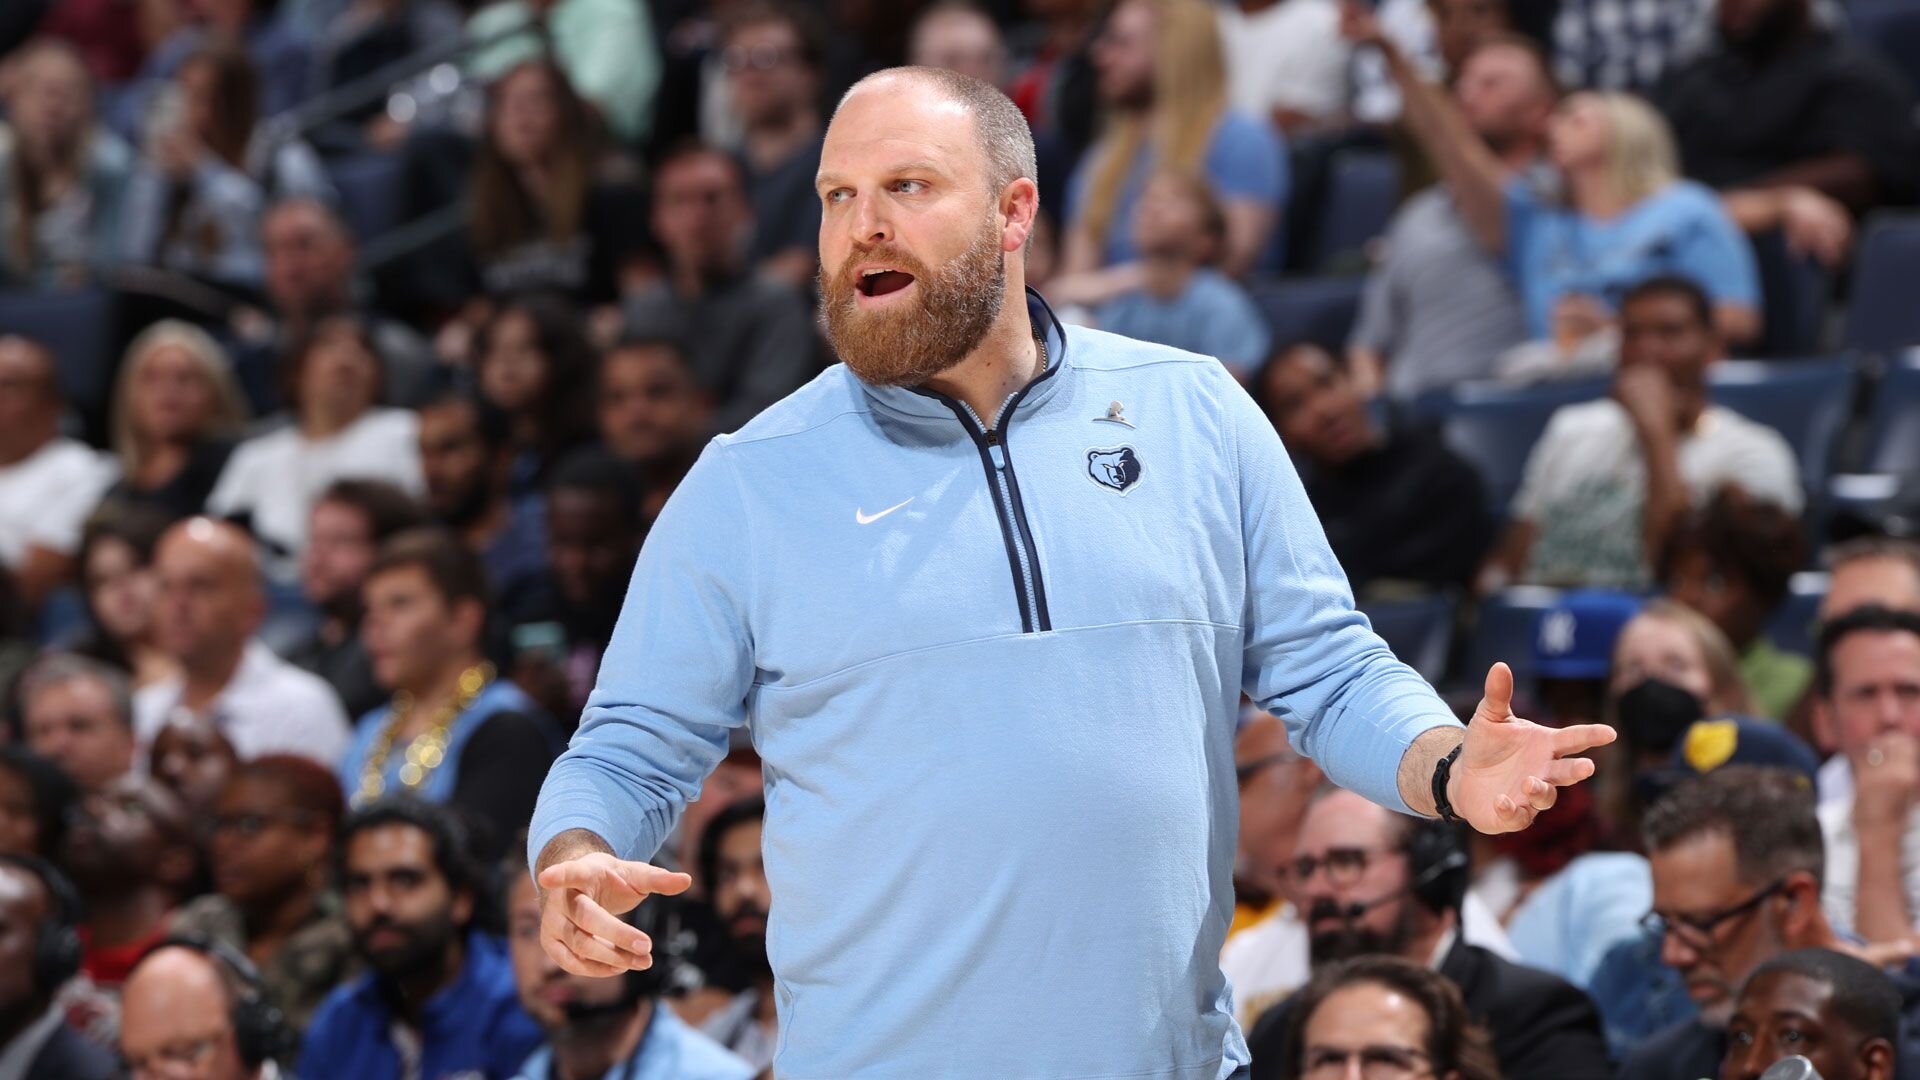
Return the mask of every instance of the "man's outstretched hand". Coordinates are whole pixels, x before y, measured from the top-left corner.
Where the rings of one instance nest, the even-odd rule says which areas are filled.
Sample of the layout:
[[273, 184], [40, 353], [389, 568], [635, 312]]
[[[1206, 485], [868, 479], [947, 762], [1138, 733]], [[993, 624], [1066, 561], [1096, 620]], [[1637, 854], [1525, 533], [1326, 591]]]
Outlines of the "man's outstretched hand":
[[1538, 813], [1553, 806], [1559, 789], [1586, 779], [1594, 773], [1593, 761], [1572, 756], [1615, 741], [1615, 730], [1600, 723], [1553, 729], [1514, 716], [1511, 706], [1513, 676], [1506, 664], [1496, 662], [1485, 679], [1484, 696], [1467, 727], [1463, 748], [1451, 771], [1448, 796], [1454, 812], [1481, 833], [1492, 834], [1520, 831], [1532, 823]]
[[677, 895], [690, 887], [692, 880], [687, 874], [668, 871], [645, 863], [621, 860], [604, 851], [594, 851], [544, 867], [535, 878], [542, 893], [540, 943], [557, 964], [571, 973], [591, 977], [604, 977], [652, 966], [650, 938], [620, 918], [652, 894]]

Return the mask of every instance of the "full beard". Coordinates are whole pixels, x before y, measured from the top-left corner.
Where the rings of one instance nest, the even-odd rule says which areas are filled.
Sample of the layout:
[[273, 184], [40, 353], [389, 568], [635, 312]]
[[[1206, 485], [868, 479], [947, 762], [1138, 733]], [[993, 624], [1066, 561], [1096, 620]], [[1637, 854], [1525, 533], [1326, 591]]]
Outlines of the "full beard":
[[[917, 386], [953, 367], [979, 346], [999, 316], [1005, 295], [1005, 260], [991, 216], [962, 255], [935, 271], [899, 249], [887, 244], [846, 259], [831, 280], [823, 267], [820, 272], [820, 322], [836, 354], [862, 381], [875, 386]], [[862, 312], [857, 307], [856, 263], [883, 263], [911, 274], [919, 293], [912, 303], [884, 311]]]
[[[1344, 919], [1338, 928], [1313, 933], [1309, 940], [1310, 964], [1315, 970], [1330, 963], [1367, 955], [1402, 955], [1413, 937], [1412, 910], [1404, 905], [1392, 929], [1382, 932]], [[1324, 899], [1310, 909], [1307, 922], [1310, 928], [1324, 917], [1341, 915], [1340, 906]]]

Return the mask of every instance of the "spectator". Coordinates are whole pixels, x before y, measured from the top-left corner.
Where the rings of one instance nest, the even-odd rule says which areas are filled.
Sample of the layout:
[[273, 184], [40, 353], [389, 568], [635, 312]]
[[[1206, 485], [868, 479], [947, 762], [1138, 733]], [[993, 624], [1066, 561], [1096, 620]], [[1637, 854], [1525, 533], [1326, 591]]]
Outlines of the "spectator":
[[31, 855], [0, 854], [0, 1063], [7, 1064], [9, 1076], [27, 1080], [113, 1080], [120, 1075], [113, 1057], [73, 1028], [56, 1005], [55, 994], [78, 972], [81, 948], [77, 926], [79, 901], [72, 886], [53, 865]]
[[156, 779], [131, 772], [85, 797], [63, 842], [60, 863], [69, 874], [84, 902], [88, 922], [80, 930], [86, 947], [82, 970], [100, 987], [118, 988], [140, 955], [168, 934], [176, 906], [184, 899], [196, 869], [191, 824], [185, 806]]
[[1076, 273], [1133, 260], [1138, 252], [1130, 234], [1135, 208], [1148, 176], [1157, 169], [1202, 174], [1223, 202], [1227, 239], [1220, 261], [1222, 271], [1234, 278], [1280, 261], [1275, 224], [1287, 190], [1285, 147], [1269, 124], [1228, 107], [1220, 39], [1213, 7], [1199, 0], [1125, 0], [1114, 9], [1093, 49], [1101, 96], [1111, 115], [1104, 136], [1085, 154], [1069, 185], [1064, 271]]
[[526, 25], [528, 32], [498, 42], [469, 59], [469, 72], [488, 81], [549, 50], [570, 84], [596, 113], [599, 121], [623, 144], [635, 145], [651, 134], [656, 94], [663, 70], [654, 38], [654, 24], [646, 7], [621, 0], [510, 0], [482, 5], [466, 27], [470, 40], [481, 41], [500, 35], [514, 25]]
[[1557, 76], [1566, 85], [1583, 89], [1645, 93], [1654, 89], [1668, 71], [1692, 59], [1707, 47], [1711, 32], [1709, 17], [1714, 0], [1676, 0], [1655, 4], [1639, 4], [1624, 0], [1555, 0], [1551, 34]]
[[644, 235], [638, 216], [639, 195], [622, 160], [606, 152], [598, 122], [551, 59], [520, 62], [490, 86], [483, 135], [468, 192], [467, 233], [479, 291], [492, 296], [530, 292], [559, 292], [583, 303], [608, 304], [619, 296], [627, 263], [635, 257]]
[[63, 400], [56, 377], [56, 357], [43, 345], [18, 335], [0, 334], [0, 572], [10, 576], [20, 603], [29, 612], [37, 610], [44, 597], [73, 576], [73, 558], [85, 519], [113, 478], [112, 463], [83, 444], [60, 434]]
[[[1444, 186], [1434, 186], [1411, 197], [1394, 215], [1384, 239], [1385, 256], [1369, 276], [1358, 319], [1348, 345], [1350, 363], [1364, 393], [1382, 390], [1401, 400], [1494, 375], [1494, 359], [1529, 336], [1519, 295], [1505, 267], [1479, 246], [1456, 202]], [[1490, 36], [1457, 67], [1451, 93], [1462, 117], [1508, 175], [1526, 182], [1545, 183], [1551, 178], [1542, 159], [1558, 94], [1544, 55], [1530, 40], [1512, 36]], [[1434, 9], [1448, 11], [1465, 6], [1456, 0], [1442, 0]]]
[[1739, 986], [1759, 964], [1791, 948], [1835, 948], [1839, 941], [1818, 904], [1824, 856], [1811, 788], [1802, 775], [1754, 766], [1727, 766], [1677, 787], [1648, 810], [1643, 829], [1654, 881], [1654, 903], [1648, 930], [1661, 940], [1661, 960], [1679, 971], [1700, 1014], [1651, 1036], [1627, 1057], [1622, 1077], [1680, 1080], [1715, 1074], [1727, 1049], [1727, 1028]]
[[151, 685], [134, 695], [135, 731], [143, 743], [151, 745], [170, 714], [180, 709], [205, 717], [243, 760], [278, 751], [302, 754], [331, 766], [347, 744], [347, 719], [337, 697], [323, 680], [280, 659], [254, 636], [266, 612], [254, 542], [237, 527], [198, 517], [173, 526], [162, 538], [155, 558], [161, 585], [159, 616], [160, 643], [180, 664], [182, 675]]
[[332, 483], [313, 506], [308, 545], [301, 562], [302, 593], [319, 615], [311, 635], [287, 651], [287, 660], [321, 677], [335, 690], [350, 717], [361, 717], [387, 700], [377, 682], [360, 634], [363, 612], [362, 586], [379, 546], [395, 534], [426, 523], [420, 507], [409, 495], [383, 480], [346, 479]]
[[1724, 192], [1731, 213], [1749, 232], [1780, 226], [1797, 246], [1806, 246], [1808, 233], [1828, 228], [1825, 209], [1835, 203], [1856, 216], [1878, 205], [1907, 202], [1919, 177], [1920, 143], [1912, 127], [1913, 93], [1875, 54], [1857, 47], [1815, 21], [1812, 0], [1716, 0], [1716, 43], [1709, 53], [1669, 71], [1654, 97], [1674, 129], [1686, 174]]
[[796, 288], [809, 288], [815, 279], [821, 207], [815, 184], [825, 127], [820, 108], [826, 35], [805, 9], [762, 0], [749, 0], [734, 8], [725, 25], [721, 57], [726, 73], [725, 87], [734, 117], [741, 128], [740, 161], [753, 224], [746, 261], [755, 269]]
[[1453, 1080], [1499, 1080], [1501, 1073], [1485, 1030], [1471, 1020], [1459, 989], [1443, 975], [1394, 956], [1365, 956], [1328, 966], [1301, 993], [1286, 1042], [1294, 1051], [1277, 1074], [1285, 1080], [1304, 1080], [1329, 1075], [1351, 1076], [1356, 1060], [1363, 1072], [1390, 1076], [1428, 1074]]
[[[1161, 171], [1148, 180], [1134, 211], [1133, 238], [1140, 257], [1136, 264], [1056, 282], [1051, 291], [1058, 302], [1094, 304], [1093, 323], [1106, 330], [1215, 357], [1244, 382], [1268, 355], [1270, 339], [1267, 323], [1241, 286], [1213, 269], [1224, 251], [1227, 218], [1203, 179], [1191, 175]], [[1106, 285], [1083, 291], [1079, 283], [1090, 279]]]
[[[506, 414], [481, 397], [463, 390], [446, 390], [427, 402], [420, 410], [420, 450], [427, 491], [427, 506], [434, 520], [455, 532], [482, 560], [495, 598], [493, 611], [511, 623], [524, 622], [548, 606], [547, 592], [544, 500], [538, 493], [515, 498], [511, 495], [513, 456], [510, 420]], [[608, 401], [603, 385], [601, 401]]]
[[1228, 104], [1239, 112], [1266, 120], [1291, 136], [1343, 126], [1349, 107], [1349, 74], [1353, 50], [1341, 36], [1339, 0], [1238, 0], [1218, 6], [1219, 27], [1224, 56]]
[[[1824, 624], [1870, 602], [1897, 610], [1920, 611], [1920, 544], [1912, 540], [1883, 537], [1863, 537], [1834, 547], [1827, 552], [1826, 563], [1829, 573], [1828, 587], [1819, 604], [1818, 620]], [[1823, 779], [1822, 796], [1826, 797], [1827, 787]]]
[[186, 903], [174, 920], [173, 931], [218, 942], [238, 952], [257, 968], [261, 996], [281, 1012], [294, 1032], [304, 1031], [323, 998], [357, 969], [350, 934], [331, 882], [335, 842], [345, 809], [335, 775], [308, 759], [292, 755], [267, 755], [249, 762], [246, 772], [228, 780], [213, 815], [209, 859], [215, 891]]
[[509, 417], [515, 454], [511, 491], [516, 497], [539, 491], [547, 471], [572, 447], [590, 437], [592, 349], [579, 327], [579, 315], [561, 300], [548, 296], [529, 296], [514, 301], [497, 311], [478, 338], [473, 370], [482, 397]]
[[409, 326], [371, 311], [367, 290], [354, 274], [359, 254], [352, 231], [329, 204], [309, 196], [293, 196], [276, 201], [263, 215], [259, 232], [264, 264], [264, 291], [269, 309], [264, 312], [250, 306], [238, 308], [230, 320], [246, 369], [268, 377], [251, 379], [248, 387], [264, 412], [281, 406], [281, 390], [270, 377], [282, 357], [329, 318], [346, 315], [365, 326], [384, 365], [384, 399], [396, 405], [415, 405], [424, 397], [436, 367], [429, 343]]
[[1894, 1080], [1903, 998], [1889, 976], [1856, 957], [1822, 948], [1786, 952], [1761, 965], [1745, 983], [1729, 1027], [1729, 1047], [1720, 1075], [1727, 1080], [1758, 1080], [1770, 1065], [1793, 1054], [1807, 1057], [1822, 1080]]
[[[442, 43], [459, 39], [466, 30], [466, 6], [446, 0], [365, 0], [329, 5], [338, 8], [314, 34], [313, 86], [315, 96], [330, 94], [367, 77], [393, 63], [438, 48]], [[390, 95], [351, 109], [312, 136], [324, 153], [395, 149], [407, 136], [408, 124], [425, 121], [418, 110], [404, 122], [395, 118], [388, 108]], [[393, 92], [406, 94], [418, 87], [418, 79], [399, 81]], [[472, 40], [483, 40], [490, 35], [483, 32]], [[421, 97], [408, 94], [417, 107]]]
[[1667, 546], [1661, 575], [1673, 597], [1713, 620], [1741, 655], [1741, 678], [1752, 692], [1760, 714], [1785, 721], [1805, 692], [1811, 679], [1811, 662], [1775, 648], [1766, 632], [1769, 620], [1787, 596], [1790, 578], [1806, 559], [1805, 533], [1797, 517], [1771, 504], [1755, 503], [1734, 489], [1723, 489], [1701, 508], [1683, 518]]
[[192, 818], [200, 827], [197, 831], [203, 844], [210, 839], [210, 827], [220, 794], [228, 782], [239, 770], [239, 759], [232, 744], [209, 719], [188, 710], [177, 709], [166, 716], [158, 733], [153, 736], [148, 753], [151, 774], [187, 807]]
[[642, 514], [649, 522], [657, 516], [671, 492], [699, 456], [714, 431], [712, 397], [699, 383], [685, 351], [676, 340], [630, 337], [605, 353], [599, 366], [597, 395], [599, 428], [602, 444], [613, 456], [637, 469], [642, 490]]
[[0, 284], [45, 287], [80, 285], [92, 281], [117, 253], [120, 209], [134, 160], [130, 147], [95, 123], [92, 85], [82, 57], [72, 46], [45, 39], [7, 61], [11, 71], [6, 101], [7, 120], [0, 124]]
[[142, 332], [129, 347], [116, 379], [112, 411], [112, 445], [120, 466], [120, 478], [106, 494], [109, 500], [150, 506], [173, 520], [202, 512], [250, 414], [226, 352], [205, 330], [178, 320], [162, 320]]
[[86, 791], [99, 791], [133, 769], [136, 748], [132, 727], [131, 693], [126, 675], [104, 664], [79, 656], [54, 653], [38, 661], [22, 675], [18, 689], [26, 744], [36, 753], [55, 763]]
[[157, 620], [158, 577], [152, 561], [158, 541], [170, 522], [164, 513], [149, 508], [123, 506], [108, 499], [86, 524], [77, 560], [82, 597], [91, 628], [71, 650], [125, 671], [136, 691], [178, 673], [177, 665], [159, 644]]
[[1821, 628], [1814, 679], [1814, 725], [1821, 743], [1836, 747], [1849, 768], [1847, 791], [1824, 797], [1818, 810], [1828, 856], [1824, 898], [1828, 918], [1840, 932], [1852, 932], [1873, 943], [1909, 939], [1920, 911], [1920, 859], [1914, 845], [1920, 838], [1920, 615], [1868, 604], [1838, 617]]
[[215, 47], [235, 48], [258, 74], [259, 116], [271, 118], [303, 102], [309, 91], [313, 64], [306, 38], [279, 10], [276, 0], [205, 0], [181, 6], [190, 19], [160, 42], [147, 59], [141, 75], [146, 80], [170, 79], [207, 49]]
[[[1449, 827], [1402, 817], [1337, 788], [1319, 795], [1306, 814], [1294, 862], [1293, 892], [1304, 910], [1315, 972], [1331, 963], [1369, 954], [1384, 954], [1431, 966], [1459, 987], [1472, 1020], [1489, 1028], [1502, 1074], [1518, 1077], [1610, 1077], [1598, 1015], [1584, 994], [1555, 976], [1511, 962], [1460, 938], [1460, 911], [1466, 887], [1468, 857]], [[1263, 1014], [1248, 1036], [1256, 1077], [1277, 1076], [1299, 1050], [1289, 1041], [1300, 1000], [1298, 994]]]
[[158, 21], [129, 18], [129, 8], [115, 0], [29, 0], [9, 7], [5, 16], [0, 16], [0, 56], [9, 53], [11, 44], [26, 40], [36, 30], [46, 40], [63, 42], [79, 51], [94, 80], [103, 85], [121, 84], [137, 73], [150, 41], [142, 21]]
[[514, 1074], [520, 1080], [594, 1080], [614, 1076], [657, 1077], [678, 1080], [750, 1080], [756, 1069], [680, 1019], [660, 995], [672, 979], [674, 915], [657, 898], [632, 910], [623, 919], [648, 934], [654, 944], [653, 967], [604, 978], [591, 978], [570, 974], [554, 962], [540, 943], [541, 901], [531, 878], [517, 858], [504, 869], [504, 895], [513, 975], [521, 1005], [546, 1034], [547, 1040]]
[[725, 957], [709, 978], [735, 993], [731, 1001], [704, 1020], [700, 1030], [743, 1059], [753, 1072], [771, 1068], [778, 1041], [773, 972], [767, 956], [766, 930], [771, 898], [762, 860], [765, 801], [756, 796], [736, 801], [715, 815], [702, 833], [698, 871], [706, 896], [722, 926]]
[[[803, 383], [818, 369], [812, 323], [803, 294], [790, 282], [753, 269], [741, 239], [755, 226], [746, 175], [737, 162], [716, 150], [693, 147], [669, 155], [655, 170], [651, 223], [666, 256], [667, 278], [630, 296], [623, 308], [629, 334], [672, 338], [682, 343], [700, 386], [714, 399], [716, 429], [731, 432]], [[818, 205], [812, 210], [817, 231]]]
[[367, 326], [346, 316], [324, 320], [287, 354], [286, 394], [292, 411], [288, 424], [246, 440], [237, 448], [207, 501], [210, 514], [245, 521], [268, 553], [274, 578], [292, 578], [305, 547], [313, 504], [333, 481], [349, 478], [384, 479], [415, 496], [422, 491], [415, 413], [378, 406], [383, 364]]
[[1706, 400], [1706, 373], [1724, 353], [1705, 292], [1685, 279], [1660, 277], [1641, 282], [1626, 294], [1621, 306], [1623, 333], [1620, 362], [1611, 397], [1560, 408], [1530, 453], [1504, 541], [1481, 579], [1483, 586], [1500, 584], [1504, 578], [1543, 584], [1631, 587], [1645, 585], [1675, 526], [1691, 505], [1700, 505], [1728, 485], [1797, 513], [1803, 504], [1795, 455], [1780, 434]]
[[393, 693], [392, 702], [362, 717], [338, 772], [355, 808], [366, 807], [391, 791], [453, 806], [471, 823], [469, 849], [482, 859], [495, 859], [530, 818], [546, 770], [557, 751], [558, 736], [537, 706], [513, 682], [496, 679], [494, 666], [483, 658], [489, 602], [480, 558], [443, 529], [419, 529], [402, 533], [383, 544], [367, 572], [363, 591], [367, 611], [361, 633], [380, 685]]
[[1702, 718], [1717, 718], [1753, 712], [1751, 696], [1741, 674], [1733, 647], [1716, 625], [1696, 611], [1670, 598], [1653, 598], [1622, 629], [1614, 646], [1607, 690], [1608, 712], [1604, 719], [1621, 730], [1621, 746], [1632, 759], [1634, 771], [1663, 766], [1690, 725]]
[[58, 766], [21, 746], [0, 743], [0, 855], [33, 855], [49, 859], [55, 859], [63, 846], [65, 833], [81, 793], [75, 784]]
[[[1015, 49], [1019, 69], [1006, 88], [1040, 140], [1063, 143], [1075, 158], [1095, 134], [1096, 76], [1091, 59], [1092, 45], [1105, 13], [1102, 5], [1090, 0], [1027, 0], [1020, 6], [1033, 22], [1031, 42]], [[1043, 190], [1043, 203], [1051, 201]]]
[[1450, 99], [1426, 81], [1365, 10], [1349, 4], [1348, 33], [1382, 50], [1406, 104], [1407, 122], [1433, 160], [1481, 249], [1504, 260], [1521, 296], [1530, 338], [1552, 341], [1562, 359], [1610, 323], [1631, 286], [1657, 275], [1682, 274], [1699, 282], [1711, 298], [1713, 327], [1723, 339], [1744, 344], [1759, 332], [1759, 286], [1752, 250], [1709, 189], [1679, 178], [1671, 134], [1655, 111], [1626, 95], [1574, 94], [1559, 105], [1548, 132], [1548, 155], [1564, 183], [1565, 203], [1545, 201], [1523, 177], [1515, 177], [1476, 134]]
[[371, 971], [335, 989], [320, 1007], [307, 1032], [297, 1072], [302, 1076], [393, 1080], [412, 1075], [439, 1077], [470, 1072], [486, 1076], [507, 1077], [541, 1041], [541, 1032], [517, 1003], [511, 967], [501, 944], [472, 925], [482, 886], [459, 824], [450, 811], [405, 797], [388, 799], [351, 816], [342, 829], [338, 874], [355, 946]]
[[910, 35], [907, 61], [910, 65], [942, 68], [960, 73], [997, 87], [1004, 87], [1008, 80], [1009, 56], [999, 27], [985, 10], [968, 0], [943, 0], [927, 8], [915, 22]]
[[143, 159], [129, 182], [123, 231], [126, 255], [132, 261], [181, 273], [245, 294], [261, 286], [264, 267], [258, 232], [261, 216], [272, 198], [302, 195], [332, 199], [332, 188], [313, 150], [298, 141], [273, 141], [256, 129], [261, 107], [259, 74], [244, 53], [227, 46], [209, 44], [180, 65], [172, 87], [161, 91], [147, 124]]
[[1323, 347], [1305, 342], [1281, 349], [1256, 377], [1258, 399], [1300, 467], [1304, 486], [1336, 555], [1357, 593], [1381, 582], [1413, 582], [1433, 588], [1455, 587], [1469, 582], [1493, 540], [1493, 522], [1478, 473], [1442, 442], [1437, 430], [1413, 424], [1395, 412], [1383, 423], [1373, 415], [1352, 374]]
[[[1316, 765], [1289, 747], [1284, 726], [1274, 715], [1249, 709], [1235, 740], [1235, 761], [1240, 801], [1240, 824], [1235, 874], [1235, 914], [1227, 940], [1287, 907], [1288, 875], [1301, 820], [1311, 795], [1324, 780]], [[1250, 1001], [1255, 981], [1227, 968], [1230, 979], [1242, 1001]], [[1249, 1024], [1255, 1013], [1242, 1009], [1241, 1019]]]
[[[169, 938], [146, 952], [136, 964], [123, 989], [119, 1050], [135, 1077], [189, 1075], [199, 1080], [278, 1080], [278, 1069], [291, 1041], [280, 1012], [262, 997], [257, 970], [230, 947], [189, 936]], [[191, 1073], [177, 1071], [186, 1066], [192, 1067]]]

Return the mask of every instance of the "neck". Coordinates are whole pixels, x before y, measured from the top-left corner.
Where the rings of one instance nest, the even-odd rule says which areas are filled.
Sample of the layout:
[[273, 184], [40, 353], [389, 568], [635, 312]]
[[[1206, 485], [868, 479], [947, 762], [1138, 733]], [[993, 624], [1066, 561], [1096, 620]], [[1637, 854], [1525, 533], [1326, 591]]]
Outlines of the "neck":
[[462, 527], [461, 533], [470, 548], [477, 551], [484, 549], [506, 526], [509, 516], [508, 499], [497, 491], [480, 513]]
[[1542, 147], [1540, 140], [1521, 138], [1509, 141], [1504, 147], [1495, 147], [1495, 153], [1504, 168], [1510, 173], [1520, 173], [1533, 165], [1541, 159]]
[[336, 434], [348, 426], [360, 415], [359, 413], [347, 414], [322, 409], [304, 410], [300, 415], [299, 426], [302, 435], [309, 439], [322, 439]]
[[403, 1019], [417, 1028], [423, 1016], [426, 1003], [442, 990], [457, 980], [465, 962], [465, 935], [457, 933], [449, 943], [441, 965], [425, 967], [417, 972], [389, 979], [387, 985], [397, 999]]
[[1572, 204], [1583, 215], [1604, 219], [1613, 218], [1633, 203], [1618, 190], [1611, 177], [1604, 169], [1598, 167], [1572, 171], [1567, 174], [1567, 182]]
[[281, 945], [312, 918], [318, 905], [319, 891], [311, 882], [304, 882], [284, 896], [269, 899], [241, 909], [247, 939], [246, 951], [257, 963], [276, 953]]
[[30, 430], [24, 433], [24, 437], [17, 436], [10, 438], [0, 435], [0, 467], [15, 465], [38, 451], [56, 437], [58, 431], [50, 426], [41, 426], [36, 430]]
[[1177, 297], [1185, 290], [1198, 268], [1187, 260], [1176, 257], [1151, 256], [1142, 260], [1142, 284], [1145, 291], [1154, 297], [1165, 300]]
[[89, 917], [90, 943], [93, 948], [124, 946], [145, 938], [163, 919], [172, 905], [168, 894], [157, 885], [149, 882], [129, 887], [121, 880], [107, 888], [87, 893], [85, 898]]
[[598, 1080], [618, 1064], [632, 1058], [657, 1006], [651, 998], [638, 1003], [632, 1012], [604, 1022], [591, 1021], [567, 1024], [553, 1032], [554, 1061], [559, 1075], [566, 1080]]
[[777, 1023], [777, 1007], [774, 991], [774, 981], [770, 974], [757, 979], [756, 986], [758, 993], [755, 1013], [758, 1021], [770, 1028]]
[[1402, 956], [1412, 962], [1426, 967], [1435, 960], [1435, 952], [1444, 936], [1456, 926], [1457, 918], [1454, 912], [1448, 911], [1439, 916], [1420, 920], [1427, 924], [1414, 934]]
[[183, 662], [185, 683], [181, 697], [182, 703], [193, 709], [201, 708], [216, 698], [232, 679], [243, 659], [249, 639], [242, 639], [229, 650], [196, 663], [189, 661]]
[[152, 488], [161, 486], [172, 480], [186, 465], [189, 455], [189, 445], [180, 441], [165, 440], [151, 442], [146, 447], [136, 480], [142, 486]]
[[802, 105], [781, 116], [767, 118], [764, 123], [749, 128], [745, 135], [745, 148], [748, 157], [757, 168], [767, 169], [781, 163], [819, 134], [820, 122], [816, 111], [812, 106]]
[[1040, 352], [1026, 308], [1023, 283], [1009, 279], [1001, 314], [980, 344], [955, 366], [927, 381], [928, 388], [960, 400], [971, 407], [982, 423], [996, 429], [1001, 421], [999, 411], [1008, 398], [1040, 374]]

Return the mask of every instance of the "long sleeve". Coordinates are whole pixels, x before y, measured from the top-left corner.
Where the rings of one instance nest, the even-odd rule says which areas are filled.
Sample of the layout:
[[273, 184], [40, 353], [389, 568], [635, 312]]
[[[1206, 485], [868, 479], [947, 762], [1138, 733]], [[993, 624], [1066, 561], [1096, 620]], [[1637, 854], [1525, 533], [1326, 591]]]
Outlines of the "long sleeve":
[[704, 779], [726, 753], [731, 730], [745, 725], [754, 669], [747, 616], [751, 566], [749, 530], [742, 493], [724, 442], [712, 442], [669, 500], [644, 545], [622, 611], [577, 733], [545, 779], [529, 832], [529, 861], [558, 833], [582, 827], [603, 838], [623, 858], [650, 859], [665, 840], [683, 807], [697, 796]]
[[1314, 760], [1334, 782], [1395, 811], [1408, 811], [1398, 789], [1397, 769], [1407, 748], [1423, 731], [1459, 723], [1430, 686], [1394, 656], [1355, 607], [1347, 579], [1332, 553], [1295, 470], [1276, 433], [1244, 390], [1232, 385], [1224, 393], [1239, 487], [1247, 568], [1243, 686], [1248, 695], [1286, 724], [1291, 745]]

